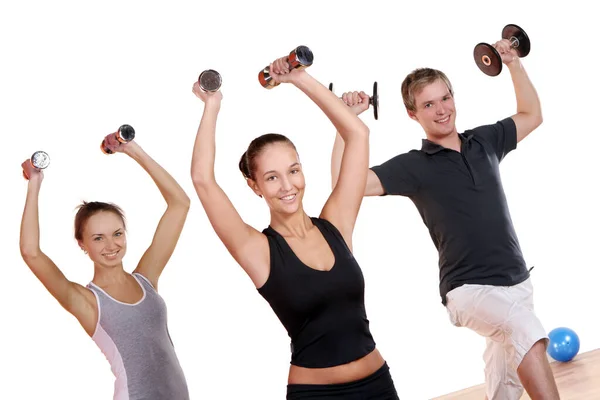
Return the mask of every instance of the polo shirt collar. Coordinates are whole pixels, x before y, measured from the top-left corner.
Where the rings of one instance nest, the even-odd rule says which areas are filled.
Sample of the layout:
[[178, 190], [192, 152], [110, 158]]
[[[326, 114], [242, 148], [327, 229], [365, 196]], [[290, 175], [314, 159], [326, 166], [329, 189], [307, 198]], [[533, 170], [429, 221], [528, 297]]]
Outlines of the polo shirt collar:
[[[422, 146], [421, 151], [431, 155], [439, 152], [445, 149], [447, 149], [446, 148], [442, 146], [427, 139], [422, 139]], [[467, 140], [463, 134], [459, 133], [458, 135], [461, 141], [461, 143], [463, 143]]]

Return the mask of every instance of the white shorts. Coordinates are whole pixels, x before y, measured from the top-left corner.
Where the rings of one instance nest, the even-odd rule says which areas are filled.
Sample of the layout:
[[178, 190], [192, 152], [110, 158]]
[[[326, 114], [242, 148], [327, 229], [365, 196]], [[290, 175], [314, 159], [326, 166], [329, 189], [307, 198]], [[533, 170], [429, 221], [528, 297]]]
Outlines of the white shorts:
[[524, 357], [534, 344], [540, 340], [544, 340], [547, 347], [549, 341], [546, 331], [534, 312], [533, 299], [533, 288], [530, 277], [525, 282], [512, 286], [496, 286], [472, 284], [466, 284], [447, 293], [447, 310], [452, 324], [459, 327], [466, 327], [486, 338], [487, 346], [483, 356], [485, 364], [485, 383], [487, 400], [501, 399], [505, 400], [520, 399], [524, 391], [517, 373], [517, 369]]

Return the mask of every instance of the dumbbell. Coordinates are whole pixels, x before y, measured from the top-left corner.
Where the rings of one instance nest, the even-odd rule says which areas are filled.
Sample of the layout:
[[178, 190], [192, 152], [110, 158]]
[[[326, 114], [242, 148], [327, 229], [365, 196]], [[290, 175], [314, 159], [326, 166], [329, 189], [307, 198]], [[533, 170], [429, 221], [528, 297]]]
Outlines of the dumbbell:
[[[379, 99], [378, 94], [378, 85], [376, 80], [373, 85], [373, 92], [372, 96], [369, 97], [369, 104], [373, 106], [374, 117], [376, 121], [378, 119]], [[329, 83], [329, 90], [333, 92], [333, 83]]]
[[106, 154], [113, 154], [113, 151], [109, 149], [106, 145], [106, 138], [111, 135], [115, 135], [117, 140], [121, 143], [127, 143], [133, 140], [135, 136], [135, 131], [133, 127], [129, 125], [125, 124], [120, 126], [117, 132], [108, 135], [104, 139], [101, 144], [101, 150]]
[[[50, 163], [50, 157], [46, 152], [42, 151], [37, 151], [33, 153], [33, 154], [28, 161], [29, 161], [33, 168], [40, 171], [48, 167]], [[23, 169], [23, 175], [25, 179], [29, 179], [29, 177]]]
[[[490, 76], [496, 76], [500, 74], [502, 70], [502, 59], [499, 53], [492, 45], [485, 43], [478, 43], [474, 49], [474, 58], [477, 65], [481, 71]], [[514, 24], [507, 24], [502, 31], [502, 39], [508, 39], [511, 43], [511, 47], [515, 49], [519, 57], [522, 58], [526, 57], [530, 51], [530, 39], [523, 29]]]
[[[291, 69], [303, 69], [312, 65], [314, 57], [312, 51], [306, 46], [301, 46], [297, 47], [289, 53], [287, 61]], [[270, 74], [270, 67], [268, 66], [259, 72], [258, 77], [259, 82], [265, 89], [271, 89], [279, 85], [279, 83], [274, 82]]]
[[222, 82], [221, 75], [217, 71], [210, 69], [204, 71], [199, 75], [198, 82], [201, 89], [206, 92], [215, 92], [219, 90], [221, 86]]

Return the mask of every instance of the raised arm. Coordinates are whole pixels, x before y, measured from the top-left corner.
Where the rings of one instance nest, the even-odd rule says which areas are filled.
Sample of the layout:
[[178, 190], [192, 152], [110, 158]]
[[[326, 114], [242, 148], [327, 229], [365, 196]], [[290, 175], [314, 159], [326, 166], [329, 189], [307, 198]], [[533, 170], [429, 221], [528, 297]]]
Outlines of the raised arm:
[[134, 160], [149, 174], [167, 203], [167, 207], [159, 222], [152, 241], [150, 245], [143, 255], [134, 271], [144, 275], [152, 284], [157, 289], [158, 281], [161, 274], [172, 255], [184, 226], [190, 205], [190, 201], [185, 192], [171, 175], [151, 157], [134, 141], [121, 145], [111, 134], [106, 140], [108, 145], [113, 151], [125, 153]]
[[320, 216], [334, 224], [341, 233], [349, 246], [351, 246], [352, 234], [364, 193], [368, 168], [369, 150], [369, 129], [346, 105], [329, 90], [306, 72], [306, 70], [290, 70], [285, 57], [276, 61], [270, 68], [274, 80], [292, 83], [303, 92], [323, 111], [333, 124], [345, 142], [346, 146], [342, 159], [338, 182], [327, 201]]
[[[344, 140], [338, 131], [336, 135], [332, 152], [331, 163], [331, 169], [332, 189], [335, 189], [339, 177], [345, 146]], [[356, 115], [359, 115], [369, 107], [368, 96], [363, 92], [355, 92], [351, 93], [344, 93], [342, 99]], [[384, 194], [384, 189], [377, 175], [370, 169], [367, 170], [367, 181], [364, 192], [364, 196], [379, 196]]]
[[96, 326], [97, 316], [97, 309], [94, 296], [89, 290], [76, 283], [69, 281], [50, 258], [40, 249], [40, 237], [38, 203], [40, 189], [43, 178], [43, 172], [34, 170], [27, 159], [23, 164], [24, 175], [28, 180], [28, 186], [26, 200], [20, 228], [20, 250], [23, 260], [48, 291], [59, 303], [62, 307], [75, 316], [88, 334], [93, 335]]
[[510, 43], [507, 39], [503, 39], [494, 45], [501, 55], [503, 61], [508, 68], [510, 72], [516, 96], [517, 109], [517, 113], [512, 116], [517, 129], [517, 143], [527, 136], [543, 122], [543, 119], [540, 100], [537, 93], [522, 64], [515, 50], [510, 47]]
[[257, 288], [262, 286], [267, 280], [269, 273], [269, 251], [267, 239], [264, 235], [244, 222], [225, 193], [216, 181], [214, 172], [215, 154], [215, 137], [217, 117], [220, 110], [222, 95], [220, 91], [212, 93], [202, 91], [196, 81], [193, 87], [193, 91], [196, 96], [205, 102], [204, 111], [198, 129], [193, 151], [191, 166], [191, 176], [195, 189], [212, 226], [218, 236], [233, 257], [249, 276]]

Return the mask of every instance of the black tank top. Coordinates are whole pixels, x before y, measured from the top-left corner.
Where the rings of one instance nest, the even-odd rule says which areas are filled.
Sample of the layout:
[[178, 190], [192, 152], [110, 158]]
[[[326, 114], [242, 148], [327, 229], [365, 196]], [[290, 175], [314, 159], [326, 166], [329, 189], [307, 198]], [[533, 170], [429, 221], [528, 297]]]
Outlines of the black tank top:
[[335, 257], [335, 262], [331, 271], [321, 271], [311, 268], [300, 261], [282, 236], [269, 226], [262, 232], [267, 236], [270, 249], [270, 273], [266, 282], [258, 291], [270, 305], [286, 329], [291, 340], [291, 364], [308, 368], [323, 368], [346, 364], [367, 355], [375, 349], [375, 343], [370, 331], [364, 304], [364, 278], [361, 270], [339, 231], [329, 221], [319, 218], [311, 218], [314, 225], [318, 228], [329, 245]]

